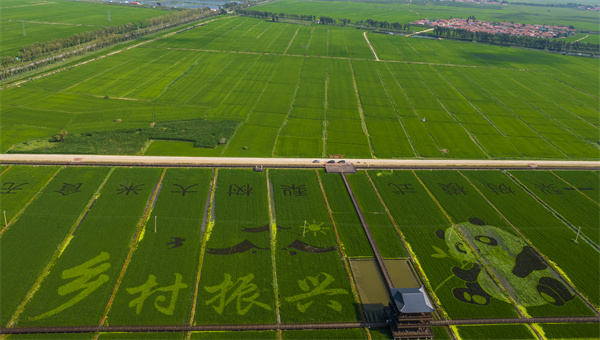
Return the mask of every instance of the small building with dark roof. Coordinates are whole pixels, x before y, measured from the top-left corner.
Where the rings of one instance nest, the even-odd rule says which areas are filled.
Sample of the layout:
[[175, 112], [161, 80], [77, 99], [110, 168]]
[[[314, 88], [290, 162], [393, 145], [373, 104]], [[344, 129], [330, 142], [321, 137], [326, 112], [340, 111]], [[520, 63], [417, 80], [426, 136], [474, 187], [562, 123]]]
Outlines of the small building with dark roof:
[[391, 290], [395, 305], [398, 311], [403, 314], [410, 314], [431, 313], [435, 310], [432, 305], [425, 291], [423, 285], [419, 288], [392, 288]]
[[422, 285], [420, 288], [391, 288], [390, 292], [393, 300], [390, 303], [390, 308], [392, 312], [390, 328], [394, 339], [433, 339], [433, 334], [430, 324], [432, 318], [432, 314], [435, 310]]

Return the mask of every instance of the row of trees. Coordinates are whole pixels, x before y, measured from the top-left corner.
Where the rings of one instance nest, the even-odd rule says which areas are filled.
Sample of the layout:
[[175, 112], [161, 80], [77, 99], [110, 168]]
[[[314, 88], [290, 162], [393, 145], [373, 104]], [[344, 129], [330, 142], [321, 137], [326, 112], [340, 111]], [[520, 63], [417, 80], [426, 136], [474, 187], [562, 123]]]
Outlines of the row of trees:
[[517, 46], [554, 51], [565, 51], [588, 52], [596, 53], [600, 52], [600, 45], [590, 43], [572, 42], [568, 42], [564, 39], [552, 39], [504, 34], [495, 34], [484, 32], [472, 32], [461, 29], [453, 29], [445, 27], [436, 26], [432, 32], [435, 36], [453, 39], [473, 41], [497, 45], [510, 46]]
[[313, 22], [319, 21], [319, 23], [329, 25], [338, 25], [347, 26], [347, 25], [376, 28], [400, 30], [406, 31], [410, 30], [410, 24], [403, 24], [395, 22], [393, 24], [386, 21], [378, 21], [370, 19], [356, 21], [353, 23], [350, 19], [342, 18], [335, 19], [331, 17], [325, 16], [316, 17], [315, 15], [294, 14], [276, 13], [265, 11], [239, 9], [235, 12], [241, 15], [258, 18], [269, 19], [273, 21], [279, 21], [279, 18], [288, 18]]
[[33, 44], [22, 46], [17, 56], [1, 56], [0, 61], [0, 80], [75, 56], [83, 54], [116, 44], [120, 42], [137, 38], [163, 30], [192, 22], [216, 13], [206, 8], [201, 8], [169, 13], [165, 15], [147, 19], [143, 21], [116, 26], [108, 26], [92, 31], [77, 33], [67, 37], [59, 38], [44, 42], [37, 42]]

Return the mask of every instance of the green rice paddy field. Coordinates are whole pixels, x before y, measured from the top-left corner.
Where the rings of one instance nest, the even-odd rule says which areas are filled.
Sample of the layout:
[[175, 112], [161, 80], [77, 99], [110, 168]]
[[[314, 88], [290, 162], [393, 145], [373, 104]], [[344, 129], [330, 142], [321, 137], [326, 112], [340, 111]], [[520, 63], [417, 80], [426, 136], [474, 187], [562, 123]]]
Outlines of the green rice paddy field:
[[205, 25], [133, 48], [35, 80], [2, 89], [0, 150], [5, 153], [16, 143], [53, 136], [63, 129], [73, 134], [95, 131], [148, 127], [152, 122], [203, 118], [213, 120], [236, 120], [241, 122], [230, 141], [216, 148], [193, 148], [192, 142], [156, 141], [139, 152], [148, 155], [323, 157], [333, 154], [365, 158], [571, 159], [596, 159], [599, 155], [598, 63], [592, 59], [563, 56], [534, 51], [461, 42], [412, 38], [370, 33], [343, 27], [279, 23], [244, 17], [222, 17]]
[[[1, 267], [1, 319], [2, 327], [171, 324], [175, 325], [346, 322], [366, 320], [349, 259], [373, 259], [373, 254], [340, 175], [317, 170], [268, 170], [262, 173], [243, 169], [113, 168], [8, 166], [0, 176], [2, 207], [12, 210], [0, 232]], [[391, 171], [361, 171], [347, 178], [385, 259], [407, 259], [435, 305], [438, 319], [456, 319], [598, 315], [600, 301], [597, 226], [598, 193], [599, 179], [596, 172], [579, 171], [413, 170]], [[503, 338], [566, 338], [569, 325], [546, 324], [535, 326], [464, 326], [435, 330], [442, 339], [450, 331], [464, 339]], [[280, 336], [287, 339], [325, 338], [387, 338], [386, 331], [356, 329], [340, 331], [284, 331]], [[191, 338], [280, 338], [275, 332], [222, 333], [191, 333]], [[573, 325], [576, 338], [598, 338], [598, 325]], [[582, 202], [591, 208], [569, 217], [561, 212], [559, 204]], [[102, 333], [100, 339], [135, 339], [142, 335], [133, 333]], [[190, 338], [182, 333], [156, 334], [156, 338]], [[79, 334], [73, 338], [93, 339], [94, 334]], [[583, 225], [577, 244], [575, 225]], [[29, 336], [8, 336], [17, 340]]]
[[3, 0], [0, 6], [1, 17], [0, 24], [0, 51], [2, 55], [16, 55], [21, 46], [48, 41], [58, 38], [62, 38], [86, 31], [91, 31], [106, 26], [117, 26], [129, 23], [138, 23], [148, 18], [165, 15], [166, 11], [146, 8], [138, 8], [119, 6], [109, 6], [105, 4], [57, 0], [50, 1], [42, 0]]

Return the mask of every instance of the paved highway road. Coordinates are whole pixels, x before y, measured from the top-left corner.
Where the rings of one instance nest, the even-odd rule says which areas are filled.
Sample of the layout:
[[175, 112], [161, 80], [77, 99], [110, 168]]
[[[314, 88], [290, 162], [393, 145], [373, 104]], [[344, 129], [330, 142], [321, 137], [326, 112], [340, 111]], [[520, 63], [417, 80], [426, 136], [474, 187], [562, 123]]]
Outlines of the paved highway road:
[[[124, 156], [102, 155], [56, 155], [34, 154], [0, 154], [0, 163], [8, 164], [15, 163], [82, 164], [90, 165], [99, 164], [162, 166], [213, 166], [217, 167], [238, 166], [245, 166], [252, 167], [256, 165], [262, 165], [266, 167], [323, 167], [325, 163], [332, 159], [298, 158], [243, 158], [221, 157], [178, 157], [156, 156]], [[465, 160], [443, 159], [439, 160], [423, 159], [355, 159], [345, 158], [345, 162], [354, 164], [358, 168], [479, 168], [521, 168], [525, 167], [538, 168], [581, 168], [600, 169], [600, 161], [585, 161], [531, 160]], [[316, 159], [320, 163], [313, 163]]]

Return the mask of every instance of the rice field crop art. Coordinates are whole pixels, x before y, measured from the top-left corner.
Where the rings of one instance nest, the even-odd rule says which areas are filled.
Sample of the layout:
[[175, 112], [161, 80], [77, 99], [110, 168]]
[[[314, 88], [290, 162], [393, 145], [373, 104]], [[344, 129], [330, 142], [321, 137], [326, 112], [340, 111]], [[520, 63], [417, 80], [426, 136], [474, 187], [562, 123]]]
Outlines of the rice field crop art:
[[558, 171], [551, 171], [553, 173], [569, 185], [596, 202], [600, 203], [600, 174], [596, 171], [586, 171], [568, 170]]
[[549, 172], [542, 173], [526, 171], [513, 171], [509, 173], [518, 181], [548, 208], [557, 213], [569, 223], [571, 228], [582, 236], [587, 238], [596, 246], [600, 246], [600, 206], [595, 202], [583, 194], [583, 192], [598, 192], [594, 187], [594, 181], [592, 180], [591, 186], [583, 185], [573, 186], [563, 181]]
[[267, 187], [265, 174], [244, 169], [219, 169], [217, 175], [217, 179], [211, 211], [214, 214], [207, 225], [196, 304], [194, 324], [230, 324], [275, 323], [276, 318], [275, 295], [273, 287], [273, 269], [271, 261], [271, 228], [268, 209]]
[[[498, 210], [464, 177], [458, 171], [417, 171], [416, 174], [428, 189], [455, 227], [447, 229], [444, 234], [440, 233], [439, 237], [453, 235], [447, 246], [461, 256], [473, 256], [479, 259], [506, 296], [505, 300], [519, 307], [522, 314], [536, 316], [573, 315], [589, 315], [590, 309], [569, 283], [561, 270], [551, 266], [549, 261], [559, 261], [558, 256], [538, 252], [536, 240], [554, 231], [551, 228], [541, 234], [542, 226], [536, 226], [539, 230], [537, 235], [525, 230], [532, 222], [511, 223], [512, 214], [509, 209]], [[527, 195], [516, 190], [515, 185], [504, 180], [500, 172], [491, 172], [485, 183], [490, 184], [486, 192], [507, 199], [513, 198], [525, 207], [528, 203]], [[456, 242], [456, 247], [452, 249], [451, 244]], [[550, 256], [551, 260], [547, 260], [544, 255]], [[552, 219], [545, 225], [552, 225]], [[496, 202], [501, 201], [493, 197]], [[493, 194], [494, 189], [498, 194]]]
[[[412, 171], [369, 171], [368, 173], [382, 199], [407, 243], [411, 255], [428, 291], [446, 316], [451, 319], [517, 317], [518, 313], [514, 305], [507, 301], [507, 297], [487, 271], [482, 260], [470, 252], [469, 243], [463, 239], [460, 233], [445, 216], [436, 203], [429, 195], [427, 190]], [[469, 221], [465, 221], [466, 225], [470, 225]]]
[[[1, 311], [1, 325], [7, 326], [14, 315], [18, 313], [18, 307], [25, 299], [27, 294], [53, 257], [57, 256], [62, 247], [70, 238], [71, 234], [93, 200], [94, 194], [100, 187], [109, 172], [109, 168], [65, 168], [58, 173], [54, 179], [50, 182], [12, 225], [0, 235], [0, 262], [1, 272], [0, 279]], [[27, 168], [16, 167], [25, 171]], [[3, 203], [7, 200], [1, 197]]]
[[272, 208], [275, 225], [273, 229], [274, 233], [274, 257], [279, 299], [279, 308], [282, 322], [323, 322], [360, 320], [357, 300], [349, 275], [349, 270], [341, 254], [335, 227], [328, 212], [316, 172], [312, 170], [269, 170], [269, 179], [272, 192]]
[[100, 324], [128, 254], [141, 227], [140, 223], [160, 180], [162, 170], [155, 168], [136, 169], [124, 168], [117, 168], [113, 172], [86, 216], [73, 233], [73, 237], [66, 246], [33, 296], [25, 306], [22, 313], [16, 323], [17, 326], [38, 326], [51, 325], [55, 326], [90, 325]]
[[189, 169], [177, 168], [167, 170], [163, 179], [159, 193], [149, 217], [138, 239], [135, 250], [114, 299], [106, 321], [108, 325], [179, 324], [189, 324], [190, 317], [195, 296], [200, 251], [208, 217], [207, 200], [209, 196], [209, 187], [213, 172], [213, 169]]
[[1, 209], [3, 215], [0, 224], [4, 229], [11, 221], [27, 204], [33, 198], [34, 198], [41, 188], [43, 188], [60, 169], [57, 167], [41, 167], [19, 166], [12, 166], [0, 175], [0, 187]]
[[[577, 244], [573, 242], [577, 236], [575, 231], [571, 229], [548, 209], [543, 206], [533, 197], [508, 176], [496, 171], [463, 171], [462, 173], [502, 214], [513, 227], [527, 239], [531, 246], [536, 248], [543, 255], [550, 259], [545, 261], [559, 269], [564, 277], [569, 279], [579, 292], [594, 305], [597, 306], [597, 290], [599, 264], [596, 250], [589, 243], [583, 242]], [[567, 315], [590, 314], [590, 308], [572, 303], [574, 308], [568, 308], [564, 306], [555, 309], [555, 313]], [[579, 258], [586, 258], [586, 262], [578, 261]], [[550, 308], [550, 306], [542, 306], [535, 308]], [[544, 176], [545, 172], [538, 175]], [[545, 313], [551, 313], [549, 309]]]

